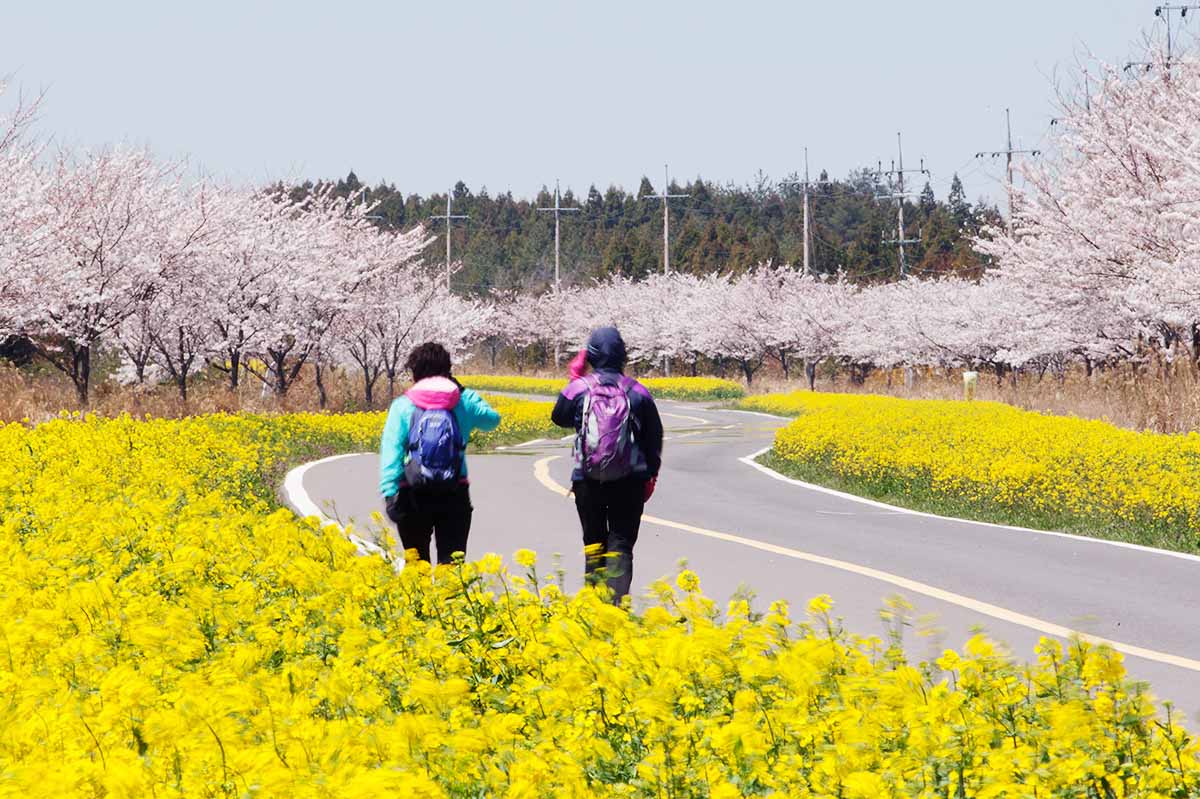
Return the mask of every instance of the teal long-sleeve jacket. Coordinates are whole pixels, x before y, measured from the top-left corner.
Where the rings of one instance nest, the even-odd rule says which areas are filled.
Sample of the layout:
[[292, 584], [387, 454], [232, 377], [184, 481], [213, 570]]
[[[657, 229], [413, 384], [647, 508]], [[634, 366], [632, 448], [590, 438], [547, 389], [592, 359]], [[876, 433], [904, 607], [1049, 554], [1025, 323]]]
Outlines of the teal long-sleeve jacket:
[[[417, 383], [403, 396], [392, 402], [387, 415], [380, 444], [380, 493], [385, 497], [395, 496], [403, 476], [407, 455], [406, 450], [411, 420], [417, 408], [453, 408], [465, 445], [474, 429], [486, 432], [493, 430], [500, 424], [501, 416], [476, 391], [469, 389], [460, 390], [456, 384], [444, 378], [429, 378]], [[462, 479], [467, 477], [467, 464], [464, 456], [461, 472]]]

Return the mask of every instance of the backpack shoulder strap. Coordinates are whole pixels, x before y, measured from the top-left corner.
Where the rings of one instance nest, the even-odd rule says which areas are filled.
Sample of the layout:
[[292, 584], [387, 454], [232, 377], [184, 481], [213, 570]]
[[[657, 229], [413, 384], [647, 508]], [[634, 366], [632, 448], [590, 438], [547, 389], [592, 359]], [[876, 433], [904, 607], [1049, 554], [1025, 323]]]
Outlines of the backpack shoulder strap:
[[463, 440], [462, 427], [459, 421], [457, 410], [458, 406], [456, 403], [456, 406], [448, 410], [448, 415], [453, 433], [455, 452], [458, 457], [462, 457], [465, 450], [466, 445]]
[[420, 422], [425, 412], [423, 409], [414, 405], [409, 421], [408, 433], [406, 442], [406, 447], [411, 450], [415, 447], [419, 436], [419, 432]]

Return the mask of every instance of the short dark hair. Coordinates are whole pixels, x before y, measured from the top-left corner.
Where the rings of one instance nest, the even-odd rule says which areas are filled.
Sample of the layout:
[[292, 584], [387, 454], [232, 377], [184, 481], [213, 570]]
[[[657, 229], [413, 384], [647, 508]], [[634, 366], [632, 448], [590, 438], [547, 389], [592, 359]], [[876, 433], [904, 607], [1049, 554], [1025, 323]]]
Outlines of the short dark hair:
[[413, 349], [407, 359], [405, 367], [412, 373], [414, 381], [418, 381], [434, 376], [451, 377], [451, 358], [449, 352], [441, 344], [434, 342], [425, 342]]

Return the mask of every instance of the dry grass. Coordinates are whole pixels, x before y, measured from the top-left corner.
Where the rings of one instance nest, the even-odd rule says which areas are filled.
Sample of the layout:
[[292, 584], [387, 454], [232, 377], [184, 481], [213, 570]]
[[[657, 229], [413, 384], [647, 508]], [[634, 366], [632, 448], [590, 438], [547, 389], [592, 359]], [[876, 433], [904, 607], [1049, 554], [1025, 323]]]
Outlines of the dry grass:
[[[173, 384], [149, 386], [123, 386], [101, 380], [94, 387], [91, 402], [86, 410], [104, 416], [114, 416], [124, 413], [169, 418], [219, 412], [286, 412], [319, 410], [318, 397], [311, 370], [306, 370], [287, 395], [281, 398], [262, 390], [262, 385], [253, 375], [244, 380], [236, 393], [229, 391], [223, 374], [206, 375], [191, 387], [189, 401], [182, 403]], [[27, 419], [37, 422], [51, 418], [62, 412], [83, 410], [77, 402], [70, 381], [56, 373], [42, 369], [18, 369], [0, 361], [0, 422]], [[361, 385], [354, 374], [340, 371], [325, 377], [328, 399], [326, 410], [333, 412], [349, 412], [370, 410], [364, 401]], [[382, 381], [376, 388], [375, 409], [385, 409], [389, 403], [386, 382]]]
[[[998, 381], [993, 374], [980, 373], [976, 399], [998, 401], [1038, 412], [1106, 420], [1124, 428], [1177, 434], [1200, 429], [1200, 376], [1181, 363], [1138, 369], [1130, 367], [1096, 372], [1090, 379], [1081, 368], [1069, 371], [1061, 379], [1048, 373], [1040, 379], [1033, 373]], [[824, 363], [819, 371], [815, 390], [828, 392], [871, 393], [918, 399], [963, 399], [962, 370], [915, 369], [912, 389], [905, 386], [903, 369], [873, 371], [862, 384], [852, 383], [848, 370], [840, 369], [834, 375]], [[757, 372], [749, 392], [757, 394], [807, 389], [801, 364], [796, 364], [790, 380], [785, 380], [777, 362], [770, 361]], [[473, 369], [479, 373], [517, 373], [512, 364], [501, 364], [493, 371], [487, 358], [470, 360], [464, 371]], [[524, 376], [561, 377], [565, 372], [565, 364], [558, 369], [539, 367], [523, 369]], [[722, 376], [739, 379], [739, 372], [732, 367]], [[638, 375], [660, 375], [658, 369], [640, 370]]]
[[[980, 399], [1000, 401], [1033, 411], [1106, 420], [1129, 429], [1176, 433], [1200, 430], [1200, 377], [1185, 367], [1138, 371], [1128, 368], [1098, 372], [1089, 379], [1080, 368], [1063, 377], [1026, 375], [998, 382], [993, 375], [980, 374], [976, 397]], [[214, 372], [195, 382], [188, 403], [180, 402], [173, 385], [128, 387], [101, 380], [96, 384], [89, 411], [108, 416], [124, 413], [170, 417], [225, 411], [311, 411], [320, 409], [312, 371], [307, 369], [285, 398], [265, 392], [257, 379], [248, 375], [236, 394], [229, 391], [221, 374]], [[43, 420], [64, 411], [80, 410], [69, 381], [46, 368], [18, 369], [0, 361], [0, 421]], [[917, 370], [912, 388], [905, 387], [903, 370], [875, 371], [861, 385], [853, 383], [844, 369], [833, 375], [823, 367], [817, 379], [817, 391], [883, 394], [908, 398], [959, 399], [963, 397], [961, 370]], [[325, 377], [329, 412], [368, 411], [358, 374], [339, 370]], [[786, 381], [774, 363], [760, 370], [751, 388], [753, 394], [807, 389], [799, 369]], [[463, 372], [490, 372], [487, 358], [470, 358], [460, 367]], [[559, 368], [524, 369], [526, 376], [561, 377], [566, 366]], [[389, 401], [384, 380], [376, 386], [374, 409], [386, 408]], [[517, 370], [500, 368], [496, 371], [513, 373]]]
[[[1048, 374], [1040, 380], [1034, 375], [1023, 375], [998, 381], [993, 374], [980, 373], [976, 399], [997, 401], [1039, 412], [1104, 420], [1132, 430], [1177, 433], [1200, 430], [1200, 378], [1185, 367], [1162, 373], [1142, 373], [1127, 368], [1096, 373], [1089, 379], [1082, 369], [1070, 371], [1061, 379]], [[861, 386], [851, 382], [845, 371], [832, 378], [823, 374], [815, 384], [818, 391], [880, 394], [917, 399], [963, 399], [962, 370], [915, 370], [912, 389], [905, 386], [903, 370], [873, 372]], [[769, 374], [755, 381], [753, 393], [808, 389], [802, 380], [784, 381], [780, 374]]]

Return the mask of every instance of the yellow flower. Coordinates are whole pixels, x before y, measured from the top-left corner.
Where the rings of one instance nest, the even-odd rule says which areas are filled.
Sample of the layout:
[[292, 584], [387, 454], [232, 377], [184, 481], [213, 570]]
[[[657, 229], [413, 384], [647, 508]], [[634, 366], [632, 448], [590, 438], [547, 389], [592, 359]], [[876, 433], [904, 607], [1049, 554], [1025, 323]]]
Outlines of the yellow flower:
[[699, 590], [700, 584], [698, 576], [690, 570], [685, 569], [679, 573], [675, 581], [677, 586], [682, 590], [689, 593], [695, 592]]
[[981, 518], [1054, 528], [1066, 519], [1088, 526], [1115, 528], [1158, 541], [1174, 541], [1179, 548], [1192, 549], [1200, 534], [1200, 434], [1166, 435], [1123, 430], [1105, 422], [1045, 415], [998, 403], [900, 399], [880, 396], [801, 392], [748, 397], [739, 407], [797, 417], [777, 433], [772, 456], [785, 467], [800, 468], [807, 479], [833, 479], [862, 493], [900, 494], [925, 501], [954, 500], [955, 513], [964, 508]]
[[[707, 377], [673, 377], [669, 378], [644, 378], [639, 381], [657, 397], [665, 399], [692, 400], [725, 400], [743, 397], [745, 392], [741, 385], [731, 380]], [[562, 391], [567, 381], [563, 379], [551, 379], [515, 376], [485, 375], [458, 376], [460, 381], [466, 387], [483, 390], [555, 395]]]
[[[5, 796], [157, 796], [257, 793], [266, 796], [628, 796], [915, 796], [929, 793], [976, 796], [1075, 795], [1083, 784], [1098, 795], [1200, 796], [1197, 740], [1126, 681], [1120, 656], [1105, 647], [1043, 640], [1027, 666], [982, 637], [930, 664], [909, 663], [903, 653], [820, 624], [792, 624], [787, 603], [775, 601], [761, 618], [739, 599], [723, 618], [691, 570], [655, 583], [645, 611], [619, 611], [592, 590], [569, 595], [557, 584], [534, 586], [494, 556], [440, 570], [418, 562], [398, 573], [380, 557], [359, 557], [338, 528], [311, 524], [276, 506], [273, 474], [311, 452], [363, 449], [378, 440], [382, 415], [211, 416], [172, 420], [64, 416], [38, 426], [0, 424], [0, 723]], [[808, 604], [813, 615], [829, 614], [833, 600], [821, 595]], [[516, 564], [532, 569], [537, 555], [521, 549]]]
[[827, 595], [824, 594], [811, 598], [807, 606], [807, 610], [810, 615], [819, 616], [826, 614], [832, 610], [833, 606], [833, 600]]

